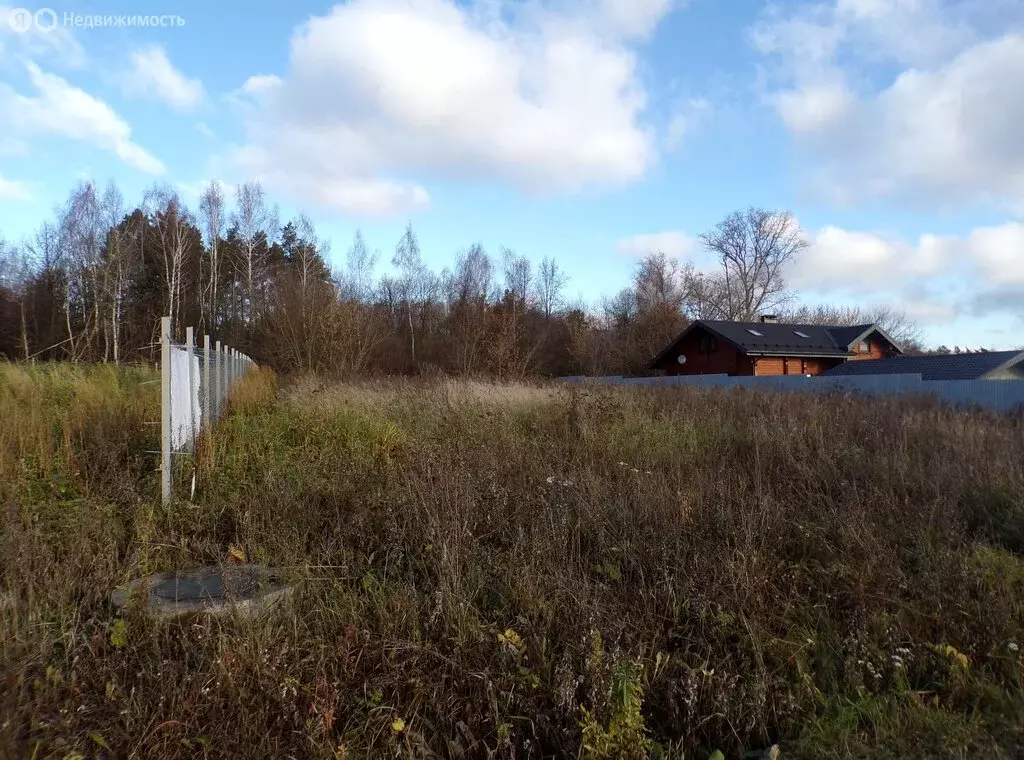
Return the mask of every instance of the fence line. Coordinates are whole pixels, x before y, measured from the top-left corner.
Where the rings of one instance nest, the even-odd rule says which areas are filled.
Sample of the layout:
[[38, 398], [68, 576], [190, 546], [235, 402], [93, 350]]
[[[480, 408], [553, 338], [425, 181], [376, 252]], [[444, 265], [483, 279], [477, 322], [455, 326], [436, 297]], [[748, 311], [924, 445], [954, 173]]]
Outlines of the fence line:
[[1024, 405], [1024, 380], [971, 380], [925, 381], [920, 374], [885, 374], [887, 375], [827, 376], [752, 376], [700, 375], [634, 378], [614, 377], [562, 377], [563, 382], [586, 382], [631, 385], [649, 385], [736, 388], [762, 388], [785, 392], [803, 392], [808, 393], [841, 390], [857, 392], [867, 395], [933, 395], [948, 403], [959, 406], [975, 406], [999, 412], [1010, 412]]
[[172, 498], [172, 457], [191, 453], [199, 435], [223, 415], [231, 388], [254, 363], [248, 356], [217, 341], [211, 349], [211, 337], [204, 334], [201, 349], [196, 345], [194, 327], [187, 327], [185, 345], [171, 341], [171, 317], [161, 317], [160, 361], [161, 377], [161, 493], [164, 504]]

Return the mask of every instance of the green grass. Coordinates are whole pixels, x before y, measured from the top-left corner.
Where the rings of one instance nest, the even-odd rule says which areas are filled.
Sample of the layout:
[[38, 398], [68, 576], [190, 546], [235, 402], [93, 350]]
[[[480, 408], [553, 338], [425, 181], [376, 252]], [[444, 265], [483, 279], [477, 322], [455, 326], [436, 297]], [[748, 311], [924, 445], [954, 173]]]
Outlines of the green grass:
[[[231, 400], [231, 413], [196, 450], [196, 497], [160, 507], [154, 470], [158, 387], [144, 369], [7, 366], [0, 375], [0, 756], [219, 757], [708, 757], [716, 750], [734, 758], [779, 743], [783, 757], [1017, 757], [1024, 737], [1021, 646], [1024, 642], [1024, 426], [1020, 420], [948, 410], [935, 404], [700, 391], [389, 380], [336, 386], [311, 377], [278, 384], [271, 372], [250, 373]], [[108, 590], [144, 572], [226, 561], [230, 548], [285, 569], [301, 586], [288, 607], [258, 620], [195, 617], [157, 622], [134, 610], [120, 617], [107, 601]]]

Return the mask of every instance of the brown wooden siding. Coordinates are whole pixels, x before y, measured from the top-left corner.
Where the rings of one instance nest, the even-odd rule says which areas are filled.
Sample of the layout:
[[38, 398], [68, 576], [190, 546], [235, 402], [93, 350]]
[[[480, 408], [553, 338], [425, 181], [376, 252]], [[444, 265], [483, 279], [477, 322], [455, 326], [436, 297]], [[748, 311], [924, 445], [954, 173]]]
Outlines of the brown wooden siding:
[[816, 358], [806, 358], [804, 361], [805, 374], [816, 375], [820, 375], [841, 363], [840, 359]]
[[831, 369], [841, 363], [840, 359], [810, 357], [763, 357], [756, 360], [755, 375], [764, 376], [793, 375], [819, 375]]
[[754, 374], [758, 376], [780, 376], [785, 374], [785, 359], [777, 357], [763, 357], [756, 360]]
[[865, 352], [859, 351], [859, 342], [854, 344], [851, 349], [854, 354], [850, 360], [875, 359], [884, 358], [897, 353], [895, 349], [887, 340], [876, 334], [872, 334], [867, 339], [869, 351]]

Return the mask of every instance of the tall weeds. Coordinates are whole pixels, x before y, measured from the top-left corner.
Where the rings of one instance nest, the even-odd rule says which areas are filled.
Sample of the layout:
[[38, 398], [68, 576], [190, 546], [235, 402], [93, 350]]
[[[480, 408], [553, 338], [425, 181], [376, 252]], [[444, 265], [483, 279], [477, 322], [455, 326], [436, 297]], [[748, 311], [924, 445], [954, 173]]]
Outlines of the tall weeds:
[[[278, 391], [272, 376], [247, 376], [209, 442], [195, 500], [159, 508], [149, 475], [112, 431], [145, 431], [147, 386], [118, 385], [93, 412], [88, 390], [51, 411], [52, 377], [6, 368], [0, 382], [0, 410], [18, 409], [17, 426], [3, 426], [0, 473], [22, 479], [3, 490], [2, 617], [0, 754], [66, 753], [177, 757], [551, 757], [702, 757], [719, 748], [729, 758], [780, 742], [785, 757], [1013, 756], [1022, 736], [1021, 645], [1024, 641], [1024, 425], [1018, 420], [954, 411], [932, 403], [670, 389], [579, 388], [396, 381], [334, 386], [310, 378]], [[291, 607], [261, 620], [190, 618], [158, 623], [133, 610], [121, 618], [105, 601], [109, 589], [140, 572], [225, 561], [231, 548], [288, 570], [300, 587]], [[75, 498], [58, 499], [41, 485], [49, 473], [64, 472], [70, 455]], [[90, 439], [75, 422], [96, 415], [116, 421]], [[110, 383], [97, 374], [71, 383]]]

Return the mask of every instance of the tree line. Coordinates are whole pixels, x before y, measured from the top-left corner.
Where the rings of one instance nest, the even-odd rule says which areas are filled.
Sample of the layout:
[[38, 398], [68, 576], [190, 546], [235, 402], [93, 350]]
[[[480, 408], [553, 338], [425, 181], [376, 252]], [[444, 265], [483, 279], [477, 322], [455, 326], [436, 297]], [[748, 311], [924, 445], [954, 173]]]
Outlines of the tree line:
[[568, 276], [553, 256], [536, 263], [505, 247], [492, 254], [477, 242], [456, 253], [452, 265], [437, 273], [425, 263], [413, 226], [407, 226], [390, 257], [391, 272], [378, 276], [381, 253], [371, 250], [358, 230], [338, 266], [331, 267], [330, 246], [305, 214], [281, 224], [278, 210], [257, 181], [239, 185], [229, 200], [218, 183], [209, 183], [194, 210], [168, 185], [155, 185], [131, 208], [116, 186], [84, 182], [73, 188], [64, 204], [28, 238], [16, 244], [0, 239], [0, 355], [10, 359], [129, 362], [152, 359], [161, 316], [171, 315], [173, 335], [180, 339], [188, 325], [279, 369], [333, 373], [447, 373], [504, 376], [638, 373], [693, 318], [752, 320], [766, 312], [804, 323], [847, 324], [880, 321], [902, 340], [917, 346], [917, 327], [899, 312], [800, 306], [784, 278], [785, 267], [808, 246], [790, 213], [753, 208], [731, 214], [700, 240], [719, 262], [715, 272], [700, 272], [691, 264], [654, 250], [637, 262], [631, 281], [616, 294], [589, 305], [567, 299]]

